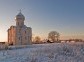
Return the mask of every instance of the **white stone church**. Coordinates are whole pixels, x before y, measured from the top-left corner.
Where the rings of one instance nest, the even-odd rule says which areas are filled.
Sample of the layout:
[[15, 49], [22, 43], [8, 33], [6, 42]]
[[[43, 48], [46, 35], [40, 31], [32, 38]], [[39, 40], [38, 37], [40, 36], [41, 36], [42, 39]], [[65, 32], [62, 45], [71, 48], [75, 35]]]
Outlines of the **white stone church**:
[[25, 45], [32, 44], [32, 31], [31, 27], [28, 27], [25, 25], [24, 24], [25, 17], [24, 16], [21, 12], [21, 11], [16, 15], [15, 20], [16, 22], [16, 26], [11, 26], [8, 30], [8, 44], [11, 45]]

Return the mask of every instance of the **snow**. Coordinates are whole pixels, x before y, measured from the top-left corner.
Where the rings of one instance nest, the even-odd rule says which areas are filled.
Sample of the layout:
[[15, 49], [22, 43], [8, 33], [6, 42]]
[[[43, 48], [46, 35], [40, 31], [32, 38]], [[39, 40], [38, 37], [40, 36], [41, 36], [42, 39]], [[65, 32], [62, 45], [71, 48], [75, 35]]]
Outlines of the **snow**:
[[36, 44], [25, 46], [18, 46], [16, 47], [12, 46], [8, 47], [11, 49], [9, 50], [1, 50], [0, 53], [0, 62], [84, 62], [84, 43], [52, 43], [48, 44]]

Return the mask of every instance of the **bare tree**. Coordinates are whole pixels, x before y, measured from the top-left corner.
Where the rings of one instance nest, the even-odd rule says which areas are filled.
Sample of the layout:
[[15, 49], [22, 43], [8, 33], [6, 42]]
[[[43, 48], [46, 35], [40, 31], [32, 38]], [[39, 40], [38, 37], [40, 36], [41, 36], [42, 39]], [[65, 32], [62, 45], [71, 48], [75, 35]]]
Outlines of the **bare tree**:
[[36, 43], [40, 43], [41, 39], [39, 36], [36, 36], [34, 40]]
[[49, 31], [48, 38], [48, 39], [54, 42], [57, 41], [59, 41], [59, 38], [60, 34], [56, 31], [51, 31], [50, 33]]

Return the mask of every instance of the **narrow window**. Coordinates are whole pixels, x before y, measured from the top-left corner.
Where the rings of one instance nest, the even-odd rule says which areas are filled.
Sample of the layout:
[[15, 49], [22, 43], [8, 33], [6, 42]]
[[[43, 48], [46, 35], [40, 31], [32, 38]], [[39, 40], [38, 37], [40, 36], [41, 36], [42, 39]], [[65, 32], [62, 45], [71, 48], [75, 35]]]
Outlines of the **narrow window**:
[[25, 36], [25, 41], [27, 39]]
[[26, 35], [26, 30], [25, 33]]
[[19, 39], [20, 41], [20, 36]]
[[28, 36], [28, 40], [30, 40], [30, 36]]
[[21, 31], [21, 29], [19, 29], [19, 34]]
[[18, 24], [19, 26], [19, 21]]
[[23, 25], [23, 22], [21, 22], [21, 25]]

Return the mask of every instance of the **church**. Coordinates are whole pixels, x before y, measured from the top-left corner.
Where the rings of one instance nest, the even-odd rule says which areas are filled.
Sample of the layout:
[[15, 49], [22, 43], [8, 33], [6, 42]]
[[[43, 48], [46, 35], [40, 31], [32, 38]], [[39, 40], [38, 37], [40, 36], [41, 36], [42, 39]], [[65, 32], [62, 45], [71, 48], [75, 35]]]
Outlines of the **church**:
[[26, 27], [28, 26], [24, 25], [25, 18], [23, 14], [22, 15], [21, 11], [16, 15], [15, 19], [16, 23], [16, 26], [11, 26], [8, 30], [8, 44], [11, 45], [28, 45], [32, 44], [32, 28], [30, 27]]

